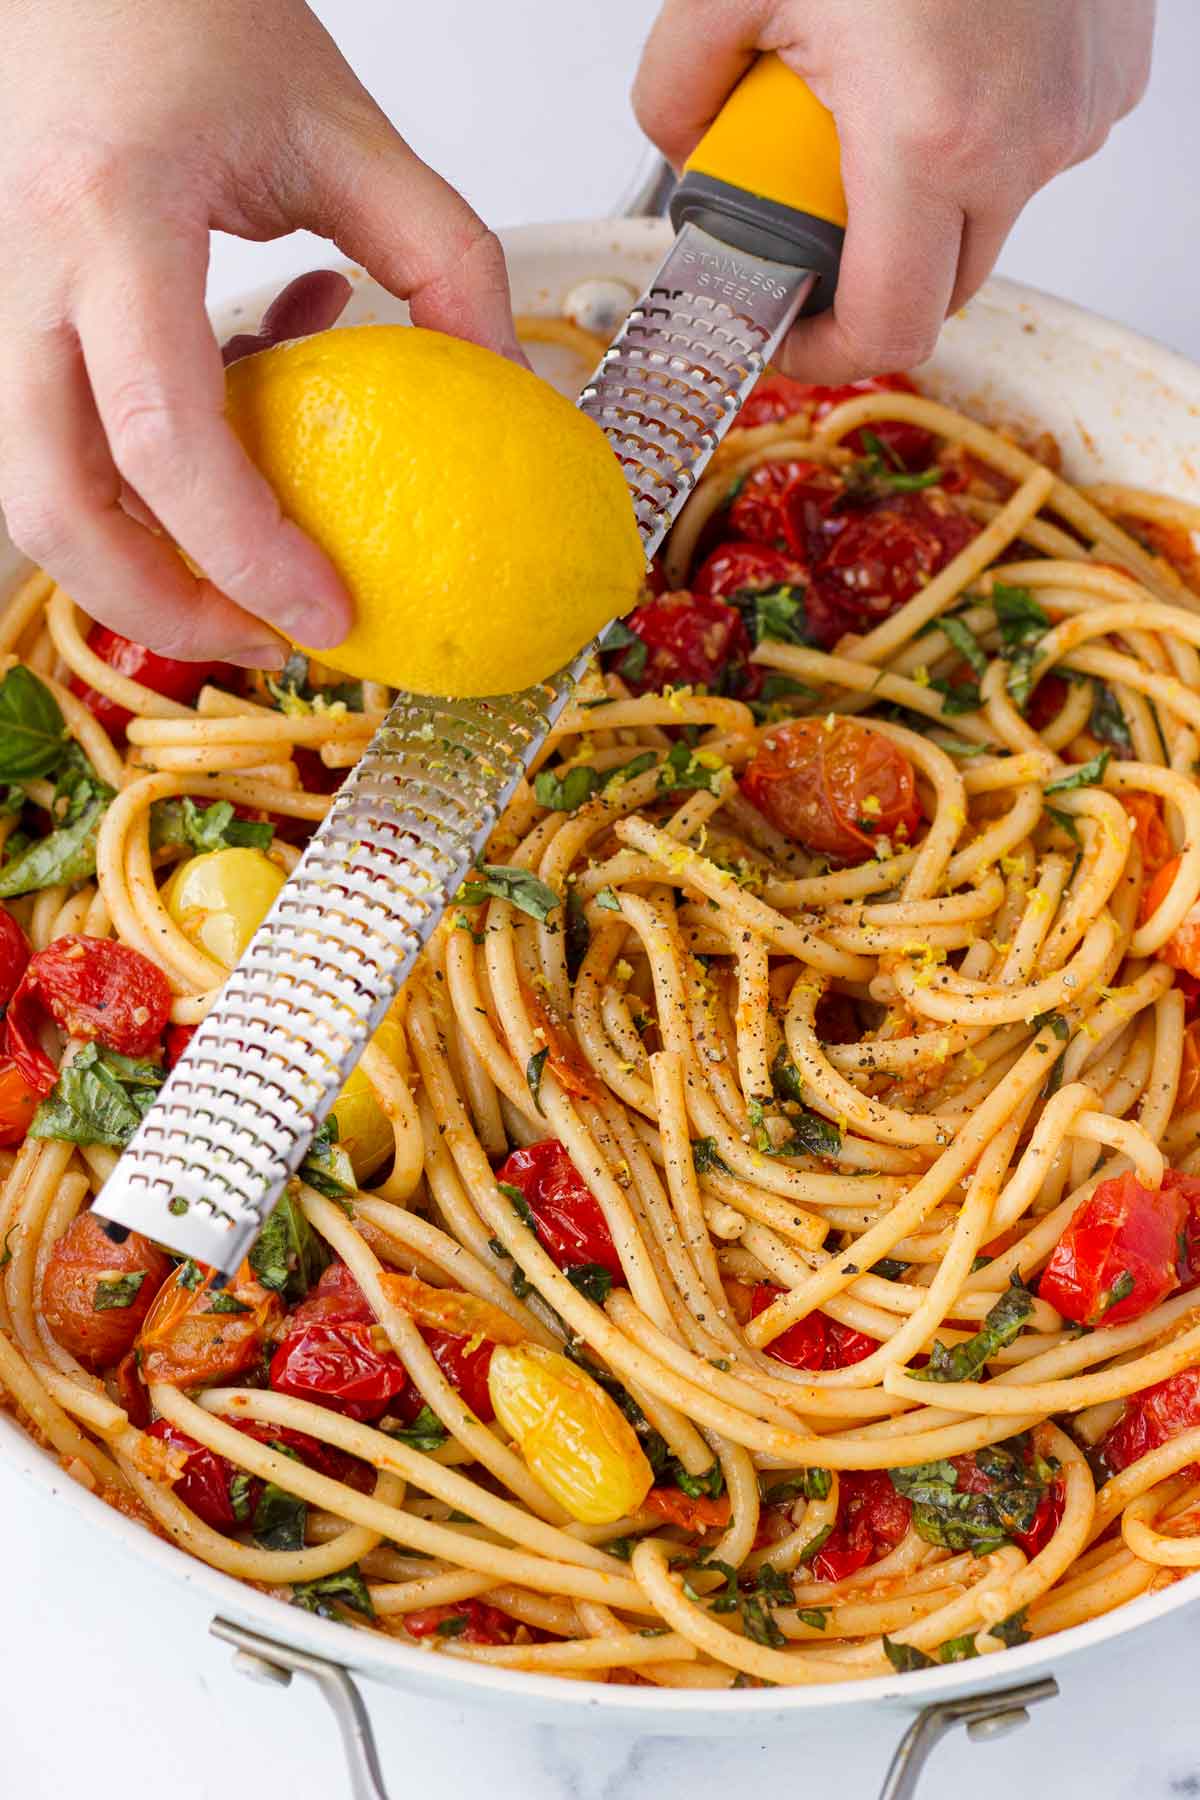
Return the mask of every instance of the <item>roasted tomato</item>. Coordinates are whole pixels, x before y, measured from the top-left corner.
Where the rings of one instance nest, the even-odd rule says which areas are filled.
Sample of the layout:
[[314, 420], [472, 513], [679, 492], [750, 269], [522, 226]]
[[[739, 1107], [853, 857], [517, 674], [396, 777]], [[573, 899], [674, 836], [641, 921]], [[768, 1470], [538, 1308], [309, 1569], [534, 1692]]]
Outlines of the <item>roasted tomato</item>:
[[24, 932], [6, 908], [0, 905], [0, 1005], [7, 1005], [19, 984], [30, 959], [31, 949]]
[[11, 1057], [0, 1057], [0, 1147], [15, 1146], [24, 1141], [42, 1095], [42, 1089], [32, 1087]]
[[173, 1069], [186, 1049], [197, 1028], [193, 1025], [175, 1024], [167, 1024], [164, 1039], [164, 1061], [168, 1070]]
[[1067, 1319], [1091, 1326], [1114, 1326], [1142, 1316], [1180, 1287], [1181, 1243], [1187, 1246], [1189, 1214], [1200, 1207], [1200, 1179], [1168, 1171], [1159, 1190], [1144, 1187], [1130, 1171], [1101, 1183], [1076, 1211], [1050, 1257], [1039, 1281], [1038, 1294]]
[[[1200, 903], [1188, 912], [1174, 933], [1156, 954], [1163, 961], [1193, 978], [1200, 979]], [[1139, 917], [1143, 923], [1152, 917], [1171, 889], [1180, 866], [1180, 857], [1173, 857], [1163, 863], [1143, 890]]]
[[1041, 1552], [1057, 1530], [1063, 1515], [1065, 1499], [1065, 1490], [1061, 1480], [1055, 1480], [1047, 1487], [1027, 1531], [1014, 1531], [1014, 1540], [1030, 1560]]
[[633, 693], [654, 692], [669, 686], [695, 685], [718, 690], [735, 689], [746, 672], [751, 646], [745, 625], [737, 609], [714, 597], [680, 591], [647, 600], [623, 621], [645, 648], [645, 659], [632, 655], [637, 645], [616, 652], [610, 662]]
[[[862, 1360], [878, 1348], [878, 1341], [835, 1320], [818, 1309], [787, 1329], [768, 1346], [767, 1353], [776, 1359], [798, 1369], [820, 1370], [844, 1367]], [[754, 1285], [751, 1298], [751, 1316], [758, 1316], [786, 1291], [766, 1281]]]
[[142, 1373], [147, 1383], [163, 1382], [182, 1387], [212, 1384], [242, 1374], [261, 1360], [266, 1343], [277, 1334], [283, 1315], [278, 1297], [260, 1286], [246, 1263], [224, 1289], [213, 1292], [213, 1275], [189, 1260], [179, 1266], [161, 1288], [137, 1339]]
[[652, 1487], [643, 1503], [644, 1509], [654, 1513], [667, 1522], [690, 1532], [702, 1532], [728, 1525], [731, 1515], [731, 1504], [727, 1493], [715, 1498], [705, 1495], [689, 1496], [678, 1487]]
[[539, 1041], [547, 1050], [549, 1067], [567, 1094], [599, 1102], [605, 1096], [602, 1084], [588, 1063], [571, 1033], [562, 1023], [553, 1009], [522, 982], [520, 986], [523, 1000]]
[[148, 1429], [151, 1437], [186, 1455], [183, 1472], [172, 1485], [175, 1496], [205, 1523], [217, 1531], [232, 1532], [250, 1521], [253, 1510], [255, 1483], [232, 1463], [165, 1420], [159, 1418]]
[[888, 1553], [900, 1543], [910, 1527], [912, 1503], [895, 1489], [886, 1470], [842, 1471], [839, 1476], [839, 1503], [837, 1520], [830, 1535], [810, 1563], [812, 1578], [821, 1581], [837, 1582]]
[[287, 1325], [290, 1331], [314, 1322], [330, 1323], [345, 1322], [375, 1323], [375, 1316], [352, 1273], [344, 1262], [336, 1259], [326, 1267], [316, 1284], [307, 1295], [288, 1315]]
[[289, 1331], [276, 1349], [270, 1365], [269, 1383], [275, 1391], [298, 1397], [360, 1421], [378, 1420], [410, 1384], [402, 1362], [382, 1339], [381, 1328], [362, 1322], [329, 1323], [317, 1321]]
[[603, 1211], [558, 1140], [547, 1139], [513, 1152], [496, 1172], [497, 1181], [518, 1190], [533, 1215], [540, 1243], [559, 1268], [565, 1271], [591, 1264], [604, 1268], [617, 1285], [627, 1285], [623, 1269]]
[[943, 497], [925, 493], [902, 493], [847, 515], [845, 524], [831, 542], [814, 575], [814, 587], [829, 602], [830, 616], [841, 624], [837, 636], [847, 631], [866, 632], [898, 610], [939, 572], [975, 537], [980, 527]]
[[1157, 797], [1149, 794], [1123, 793], [1117, 797], [1134, 822], [1134, 836], [1142, 857], [1144, 881], [1151, 881], [1174, 857], [1173, 847], [1164, 823], [1161, 806]]
[[[187, 662], [161, 656], [100, 624], [93, 624], [87, 636], [88, 647], [119, 674], [126, 676], [161, 695], [192, 706], [205, 683], [235, 683], [242, 672], [223, 661]], [[90, 686], [80, 676], [72, 676], [70, 687], [111, 735], [123, 735], [133, 714]]]
[[[442, 1374], [476, 1416], [486, 1424], [496, 1416], [488, 1388], [488, 1374], [495, 1342], [453, 1333], [433, 1327], [421, 1327], [421, 1334]], [[392, 1404], [390, 1410], [403, 1424], [411, 1424], [426, 1403], [414, 1384]]]
[[693, 577], [693, 594], [725, 598], [793, 586], [803, 587], [807, 577], [807, 566], [803, 561], [787, 553], [753, 542], [731, 540], [721, 543], [708, 555]]
[[418, 1610], [403, 1615], [404, 1627], [410, 1636], [420, 1639], [433, 1636], [460, 1638], [463, 1642], [481, 1645], [497, 1645], [512, 1644], [517, 1622], [497, 1608], [475, 1598], [457, 1603]]
[[306, 1433], [256, 1420], [227, 1418], [225, 1422], [257, 1441], [293, 1454], [309, 1468], [334, 1480], [341, 1481], [361, 1491], [370, 1491], [375, 1482], [375, 1472], [372, 1466], [337, 1447]]
[[107, 1368], [121, 1361], [130, 1350], [172, 1266], [168, 1257], [146, 1238], [131, 1232], [121, 1244], [111, 1241], [98, 1218], [90, 1210], [78, 1216], [54, 1246], [46, 1265], [42, 1286], [41, 1314], [58, 1344], [91, 1369]]
[[[995, 1516], [1013, 1540], [1031, 1560], [1049, 1541], [1061, 1520], [1065, 1495], [1061, 1479], [1053, 1478], [1044, 1482], [1037, 1470], [1033, 1442], [1026, 1437], [1017, 1439], [1002, 1448], [1009, 1457], [1008, 1468], [1003, 1474], [980, 1465], [986, 1451], [952, 1457], [949, 1461], [956, 1473], [956, 1488], [961, 1494], [993, 1494]], [[1031, 1495], [1040, 1490], [1040, 1496], [1030, 1512]], [[1014, 1451], [1025, 1465], [1022, 1473], [1021, 1462], [1011, 1462]], [[1018, 1524], [1018, 1516], [1028, 1520], [1022, 1529]], [[1017, 1485], [1013, 1485], [1014, 1472], [1017, 1477]]]
[[1038, 684], [1029, 700], [1026, 716], [1031, 727], [1039, 732], [1057, 716], [1065, 702], [1069, 692], [1069, 684], [1062, 676], [1052, 673], [1045, 676]]
[[1101, 1441], [1097, 1449], [1097, 1459], [1106, 1478], [1111, 1477], [1184, 1431], [1200, 1426], [1200, 1369], [1187, 1369], [1129, 1397], [1122, 1416]]
[[843, 501], [846, 490], [842, 477], [832, 468], [803, 458], [762, 462], [744, 477], [728, 508], [724, 523], [731, 537], [770, 547], [808, 564], [820, 559], [827, 548], [827, 523], [833, 510]]
[[41, 1094], [49, 1093], [57, 1077], [57, 1069], [38, 1043], [36, 1030], [42, 1007], [69, 1036], [97, 1040], [107, 1047], [130, 1057], [144, 1057], [158, 1046], [169, 1015], [171, 993], [164, 974], [140, 952], [112, 940], [73, 934], [59, 938], [32, 957], [11, 999], [5, 1021], [8, 1051], [27, 1082]]
[[[908, 376], [900, 373], [888, 373], [839, 386], [823, 386], [805, 383], [783, 375], [769, 374], [760, 379], [744, 404], [735, 424], [740, 428], [752, 428], [798, 416], [819, 420], [836, 406], [863, 393], [888, 391], [914, 393], [918, 391]], [[924, 428], [901, 420], [881, 420], [866, 429], [909, 470], [924, 470], [932, 456], [933, 438]], [[844, 439], [847, 446], [861, 453], [869, 449], [861, 429]]]
[[814, 852], [841, 863], [868, 861], [882, 838], [899, 846], [911, 840], [922, 817], [912, 764], [891, 739], [848, 718], [834, 720], [798, 720], [775, 727], [764, 739], [741, 777], [742, 792], [776, 829]]
[[1179, 1084], [1174, 1111], [1180, 1113], [1191, 1112], [1200, 1106], [1200, 1019], [1187, 1026], [1183, 1035], [1183, 1051]]

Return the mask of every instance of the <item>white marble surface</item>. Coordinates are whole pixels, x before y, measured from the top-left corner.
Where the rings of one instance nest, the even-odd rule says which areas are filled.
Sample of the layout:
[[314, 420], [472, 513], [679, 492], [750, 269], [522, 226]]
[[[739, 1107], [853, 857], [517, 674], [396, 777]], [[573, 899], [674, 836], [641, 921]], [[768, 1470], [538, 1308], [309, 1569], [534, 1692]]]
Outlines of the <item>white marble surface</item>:
[[[348, 1791], [331, 1721], [314, 1692], [299, 1684], [288, 1693], [252, 1686], [231, 1670], [228, 1650], [207, 1638], [207, 1613], [194, 1594], [169, 1591], [83, 1534], [75, 1523], [0, 1472], [0, 1531], [6, 1544], [4, 1649], [0, 1654], [0, 1792], [17, 1800], [53, 1800], [82, 1791], [92, 1800], [170, 1793], [174, 1800], [209, 1800], [245, 1784], [298, 1800], [332, 1800]], [[322, 0], [317, 9], [417, 148], [461, 185], [493, 223], [605, 213], [630, 183], [642, 153], [625, 97], [649, 0], [607, 0], [602, 9], [554, 0], [440, 0], [417, 8], [388, 0]], [[771, 1741], [640, 1738], [621, 1731], [557, 1732], [369, 1690], [393, 1799], [449, 1800], [484, 1792], [493, 1800], [704, 1800], [757, 1787], [868, 1799], [877, 1789], [901, 1721], [842, 1715]], [[1160, 39], [1151, 96], [1093, 163], [1064, 177], [1030, 206], [1001, 262], [1005, 272], [1074, 298], [1200, 356], [1195, 171], [1200, 164], [1200, 115], [1194, 89], [1200, 37], [1197, 0], [1160, 0]], [[1200, 1724], [1194, 1702], [1200, 1611], [1061, 1668], [1062, 1698], [1038, 1710], [1026, 1731], [997, 1744], [971, 1745], [960, 1733], [936, 1751], [924, 1792], [997, 1800], [1044, 1787], [1071, 1800], [1153, 1800], [1200, 1795]], [[314, 264], [319, 254], [310, 240], [268, 246], [216, 245], [211, 288], [216, 298]]]

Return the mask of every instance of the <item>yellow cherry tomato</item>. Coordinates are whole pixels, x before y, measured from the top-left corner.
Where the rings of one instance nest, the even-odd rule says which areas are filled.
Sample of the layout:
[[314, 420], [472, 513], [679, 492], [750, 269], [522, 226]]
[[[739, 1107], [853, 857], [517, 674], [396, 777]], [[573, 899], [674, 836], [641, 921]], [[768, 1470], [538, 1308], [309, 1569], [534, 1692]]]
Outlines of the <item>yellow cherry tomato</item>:
[[531, 1343], [518, 1346], [496, 1345], [487, 1374], [489, 1392], [497, 1418], [516, 1443], [531, 1473], [574, 1519], [587, 1524], [609, 1524], [639, 1508], [653, 1483], [653, 1473], [633, 1430], [616, 1405], [591, 1377], [561, 1354]]
[[[360, 1184], [376, 1172], [393, 1152], [395, 1140], [392, 1125], [378, 1100], [367, 1076], [360, 1065], [352, 1072], [335, 1103], [333, 1115], [337, 1123], [339, 1146], [347, 1152]], [[377, 1030], [371, 1042], [392, 1060], [399, 1061], [403, 1038], [403, 1025], [400, 1016], [388, 1014]]]
[[284, 871], [257, 848], [233, 847], [194, 856], [180, 865], [168, 882], [162, 896], [168, 912], [187, 939], [197, 948], [232, 970], [285, 882]]

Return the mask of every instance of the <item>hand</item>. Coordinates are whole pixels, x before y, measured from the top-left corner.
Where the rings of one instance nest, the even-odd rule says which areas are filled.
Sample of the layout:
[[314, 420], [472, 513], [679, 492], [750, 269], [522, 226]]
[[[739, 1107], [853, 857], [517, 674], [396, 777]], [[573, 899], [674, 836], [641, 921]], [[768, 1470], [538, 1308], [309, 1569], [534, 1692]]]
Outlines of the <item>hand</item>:
[[1137, 103], [1148, 81], [1154, 0], [845, 0], [667, 0], [649, 38], [635, 86], [634, 105], [643, 128], [677, 167], [686, 158], [756, 53], [773, 49], [804, 78], [838, 123], [849, 219], [834, 309], [796, 327], [777, 359], [782, 368], [805, 379], [832, 383], [918, 364], [932, 352], [943, 318], [966, 302], [984, 281], [1024, 203], [1055, 174], [1099, 150], [1113, 124]]
[[[0, 271], [0, 499], [12, 537], [100, 621], [165, 655], [277, 667], [286, 651], [272, 626], [318, 648], [340, 642], [351, 620], [350, 600], [327, 558], [287, 519], [225, 422], [222, 359], [203, 310], [210, 227], [263, 241], [305, 226], [327, 237], [411, 305], [414, 320], [518, 356], [501, 249], [464, 200], [415, 155], [391, 127], [302, 0], [0, 0], [6, 47], [0, 74], [5, 129], [0, 149], [0, 239], [9, 248]], [[289, 291], [267, 332], [296, 334], [331, 322], [344, 300], [344, 283], [327, 276]], [[205, 575], [195, 580], [174, 545]]]

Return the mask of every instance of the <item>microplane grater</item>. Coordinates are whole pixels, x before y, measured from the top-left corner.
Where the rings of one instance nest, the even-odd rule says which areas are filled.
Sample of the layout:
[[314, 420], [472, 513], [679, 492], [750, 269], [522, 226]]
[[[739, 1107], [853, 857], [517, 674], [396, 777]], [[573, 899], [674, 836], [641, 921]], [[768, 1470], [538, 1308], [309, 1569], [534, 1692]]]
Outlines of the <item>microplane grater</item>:
[[[102, 1191], [96, 1210], [117, 1227], [133, 1228], [228, 1275], [237, 1269], [457, 889], [479, 857], [503, 808], [561, 713], [596, 645], [542, 685], [514, 695], [465, 702], [400, 694], [173, 1070]], [[648, 557], [657, 548], [813, 284], [811, 272], [731, 250], [697, 226], [688, 223], [577, 402], [605, 432], [623, 468]]]

